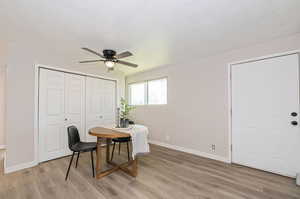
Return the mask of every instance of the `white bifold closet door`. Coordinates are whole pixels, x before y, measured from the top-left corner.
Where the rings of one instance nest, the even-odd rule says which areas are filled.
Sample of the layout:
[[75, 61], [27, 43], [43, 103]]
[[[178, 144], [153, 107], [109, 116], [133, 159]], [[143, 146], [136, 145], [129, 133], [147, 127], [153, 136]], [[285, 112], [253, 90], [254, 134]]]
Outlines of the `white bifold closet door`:
[[95, 137], [88, 134], [89, 129], [97, 126], [110, 125], [116, 125], [116, 81], [106, 80], [97, 78], [87, 77], [86, 80], [86, 135], [87, 141], [96, 141]]
[[232, 66], [232, 151], [232, 162], [268, 171], [291, 177], [295, 177], [296, 173], [300, 173], [300, 140], [299, 117], [299, 58], [298, 54], [288, 55], [235, 65]]
[[83, 76], [44, 69], [40, 69], [39, 96], [39, 162], [50, 160], [70, 154], [70, 150], [68, 148], [67, 127], [74, 124], [78, 129], [82, 139], [85, 140], [85, 77]]

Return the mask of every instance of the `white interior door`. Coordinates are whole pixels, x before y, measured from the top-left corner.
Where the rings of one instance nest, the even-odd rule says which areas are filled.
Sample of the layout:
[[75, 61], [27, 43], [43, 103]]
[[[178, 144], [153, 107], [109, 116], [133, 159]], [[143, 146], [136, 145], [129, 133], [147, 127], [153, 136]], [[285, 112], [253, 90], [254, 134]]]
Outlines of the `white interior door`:
[[102, 100], [103, 104], [102, 117], [102, 121], [104, 125], [116, 124], [116, 82], [114, 81], [107, 80], [103, 80], [103, 93]]
[[91, 128], [108, 124], [115, 124], [115, 118], [116, 96], [115, 97], [116, 89], [116, 85], [115, 81], [110, 81], [96, 78], [88, 77], [86, 79], [86, 133], [87, 141], [96, 141], [96, 137], [88, 135], [88, 133]]
[[[67, 132], [67, 127], [72, 125], [76, 126], [79, 132], [81, 140], [84, 141], [85, 139], [85, 77], [80, 75], [68, 74], [66, 72], [65, 77], [65, 120], [66, 130]], [[67, 134], [65, 134], [65, 138], [67, 141]]]
[[44, 161], [56, 158], [63, 156], [67, 153], [66, 149], [65, 134], [66, 134], [65, 127], [65, 81], [64, 73], [44, 69], [40, 69], [39, 101], [39, 162]]
[[[300, 172], [300, 136], [299, 125], [291, 124], [292, 121], [299, 123], [299, 58], [297, 54], [266, 59], [258, 61], [240, 64], [232, 66], [232, 162], [276, 173], [287, 176], [294, 177]], [[297, 114], [293, 116], [292, 113]]]
[[44, 69], [40, 69], [39, 101], [39, 162], [50, 160], [67, 155], [71, 153], [68, 147], [67, 127], [74, 124], [78, 129], [82, 140], [85, 140], [85, 77], [78, 75]]
[[103, 93], [102, 88], [102, 80], [100, 79], [88, 77], [86, 79], [86, 137], [89, 142], [96, 141], [96, 139], [94, 136], [90, 136], [88, 133], [89, 129], [98, 126], [102, 124], [102, 112], [103, 106], [102, 97]]

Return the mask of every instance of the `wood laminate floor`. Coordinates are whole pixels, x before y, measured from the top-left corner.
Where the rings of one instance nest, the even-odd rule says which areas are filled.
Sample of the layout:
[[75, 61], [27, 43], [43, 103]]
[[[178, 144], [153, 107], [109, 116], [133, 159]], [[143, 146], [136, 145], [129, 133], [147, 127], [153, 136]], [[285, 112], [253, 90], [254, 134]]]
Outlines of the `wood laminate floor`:
[[[146, 198], [153, 199], [159, 198], [166, 199], [187, 199], [191, 198], [198, 199], [280, 199], [300, 199], [300, 187], [296, 187], [294, 179], [289, 178], [241, 166], [228, 164], [173, 150], [154, 145], [151, 145], [151, 154], [140, 158], [139, 165], [139, 173], [137, 178], [133, 178], [120, 171], [114, 173], [99, 180], [92, 178], [89, 152], [80, 156], [78, 168], [72, 167], [67, 183], [64, 179], [70, 157], [67, 157], [43, 163], [35, 167], [6, 175], [0, 175], [0, 198], [3, 199], [112, 199], [142, 199]], [[123, 151], [119, 157], [115, 152], [115, 157], [120, 161], [126, 160], [126, 155]]]

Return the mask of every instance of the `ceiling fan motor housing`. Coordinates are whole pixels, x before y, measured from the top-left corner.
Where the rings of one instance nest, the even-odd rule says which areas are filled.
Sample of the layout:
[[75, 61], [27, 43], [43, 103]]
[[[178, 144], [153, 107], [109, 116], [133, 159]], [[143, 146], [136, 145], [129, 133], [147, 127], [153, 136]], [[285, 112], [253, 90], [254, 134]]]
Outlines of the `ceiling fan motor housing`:
[[107, 49], [105, 49], [104, 51], [103, 49], [103, 54], [105, 58], [110, 59], [114, 59], [115, 54], [116, 56], [116, 51]]

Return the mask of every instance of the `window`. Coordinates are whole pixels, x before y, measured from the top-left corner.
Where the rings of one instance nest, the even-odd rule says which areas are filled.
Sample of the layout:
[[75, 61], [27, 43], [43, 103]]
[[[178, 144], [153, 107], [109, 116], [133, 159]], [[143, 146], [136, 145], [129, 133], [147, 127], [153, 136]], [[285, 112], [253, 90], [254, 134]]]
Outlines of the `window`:
[[165, 77], [164, 79], [160, 79], [156, 80], [148, 81], [148, 104], [167, 104], [167, 80]]
[[129, 85], [130, 97], [130, 104], [133, 105], [142, 105], [146, 104], [145, 96], [146, 90], [146, 83], [144, 82], [140, 83], [131, 84]]
[[163, 78], [161, 79], [151, 80], [143, 82], [129, 84], [128, 88], [129, 94], [129, 101], [130, 105], [144, 105], [148, 104], [151, 105], [163, 104], [167, 104], [167, 78]]

